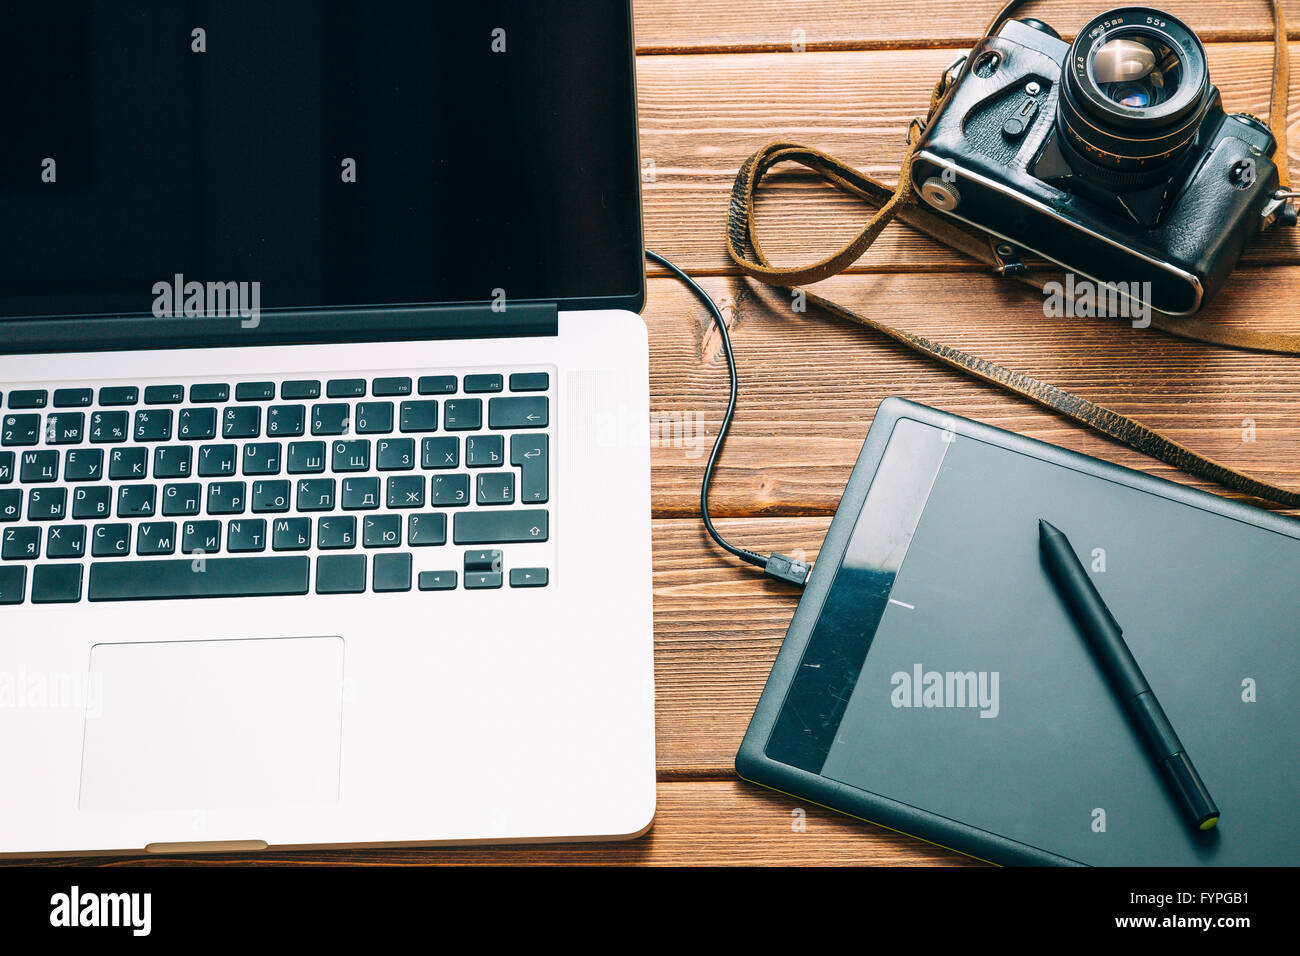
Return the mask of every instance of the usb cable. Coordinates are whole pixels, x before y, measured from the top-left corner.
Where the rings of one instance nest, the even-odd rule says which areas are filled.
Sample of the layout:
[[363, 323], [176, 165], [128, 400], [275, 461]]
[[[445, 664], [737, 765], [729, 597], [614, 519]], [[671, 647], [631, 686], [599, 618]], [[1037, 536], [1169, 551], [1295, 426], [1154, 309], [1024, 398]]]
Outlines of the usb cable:
[[763, 569], [766, 576], [801, 587], [805, 585], [811, 570], [809, 563], [775, 552], [765, 558], [758, 553], [732, 545], [718, 531], [714, 525], [709, 512], [709, 491], [716, 463], [722, 451], [734, 414], [738, 392], [738, 376], [731, 343], [725, 320], [720, 310], [705, 290], [682, 270], [661, 255], [646, 248], [646, 256], [664, 267], [689, 288], [708, 309], [719, 332], [728, 368], [730, 385], [728, 403], [710, 455], [705, 466], [701, 485], [700, 512], [705, 529], [718, 546], [745, 562]]

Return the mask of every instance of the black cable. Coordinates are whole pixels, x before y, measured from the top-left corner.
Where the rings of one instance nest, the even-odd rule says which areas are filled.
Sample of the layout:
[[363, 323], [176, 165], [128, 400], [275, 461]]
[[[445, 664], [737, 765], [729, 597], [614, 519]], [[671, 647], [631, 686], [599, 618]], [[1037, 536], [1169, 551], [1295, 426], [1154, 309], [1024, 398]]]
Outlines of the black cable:
[[725, 320], [719, 308], [706, 291], [681, 269], [658, 253], [645, 248], [645, 255], [668, 270], [691, 290], [707, 308], [719, 332], [729, 372], [729, 394], [727, 406], [710, 455], [706, 463], [701, 484], [700, 509], [703, 524], [710, 537], [723, 549], [742, 560], [763, 569], [768, 576], [801, 586], [805, 584], [811, 568], [807, 563], [783, 554], [774, 553], [765, 558], [758, 553], [732, 545], [718, 532], [711, 518], [709, 508], [709, 492], [716, 463], [719, 458], [731, 425], [738, 397], [738, 376], [731, 341]]

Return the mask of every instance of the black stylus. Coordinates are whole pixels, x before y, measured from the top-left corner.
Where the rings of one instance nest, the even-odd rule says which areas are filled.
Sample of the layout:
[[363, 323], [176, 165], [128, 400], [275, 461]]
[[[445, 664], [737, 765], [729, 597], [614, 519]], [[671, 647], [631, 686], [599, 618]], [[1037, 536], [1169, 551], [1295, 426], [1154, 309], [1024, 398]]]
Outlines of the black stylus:
[[1122, 630], [1107, 607], [1065, 535], [1046, 521], [1039, 520], [1041, 553], [1049, 574], [1133, 723], [1193, 824], [1202, 831], [1212, 829], [1219, 821], [1219, 811], [1122, 636]]

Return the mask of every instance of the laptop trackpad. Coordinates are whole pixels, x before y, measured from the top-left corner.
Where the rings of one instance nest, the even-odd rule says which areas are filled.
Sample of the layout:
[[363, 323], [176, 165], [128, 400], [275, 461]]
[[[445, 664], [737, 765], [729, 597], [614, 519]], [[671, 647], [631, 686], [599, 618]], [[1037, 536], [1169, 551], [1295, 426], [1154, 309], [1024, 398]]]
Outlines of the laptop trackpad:
[[83, 810], [143, 811], [273, 807], [338, 800], [344, 643], [341, 637], [296, 638], [95, 645], [91, 651], [90, 672], [103, 690], [86, 710], [79, 807]]

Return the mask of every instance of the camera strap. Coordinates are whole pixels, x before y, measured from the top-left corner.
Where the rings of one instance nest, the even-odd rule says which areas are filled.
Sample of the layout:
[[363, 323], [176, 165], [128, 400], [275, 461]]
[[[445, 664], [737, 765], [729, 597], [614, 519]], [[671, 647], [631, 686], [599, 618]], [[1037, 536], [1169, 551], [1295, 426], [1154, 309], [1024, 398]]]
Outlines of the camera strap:
[[[843, 162], [811, 147], [784, 141], [771, 142], [749, 157], [738, 171], [731, 193], [726, 234], [728, 253], [743, 273], [768, 284], [791, 289], [838, 275], [860, 258], [889, 223], [898, 220], [1001, 273], [1003, 264], [990, 242], [963, 230], [919, 202], [910, 176], [914, 150], [925, 124], [914, 119], [896, 186], [889, 186]], [[1259, 480], [1198, 453], [1134, 419], [1025, 374], [847, 308], [804, 289], [805, 298], [835, 316], [872, 329], [936, 361], [1071, 418], [1115, 440], [1188, 473], [1248, 496], [1300, 508], [1300, 492]], [[835, 187], [876, 207], [877, 211], [849, 244], [822, 260], [800, 267], [774, 267], [763, 251], [755, 224], [755, 197], [760, 182], [772, 167], [789, 161], [804, 166]], [[1231, 348], [1300, 356], [1300, 334], [1261, 332], [1219, 326], [1198, 318], [1175, 319], [1153, 314], [1151, 326], [1170, 335]], [[1280, 185], [1288, 189], [1286, 133], [1289, 67], [1286, 27], [1280, 0], [1272, 0], [1275, 29], [1275, 47], [1270, 122], [1278, 145]], [[955, 75], [950, 67], [933, 90], [926, 121], [933, 116], [951, 88]], [[1004, 6], [986, 34], [991, 36], [1025, 0], [1013, 0]], [[1020, 273], [1011, 277], [1042, 291], [1046, 279]]]

